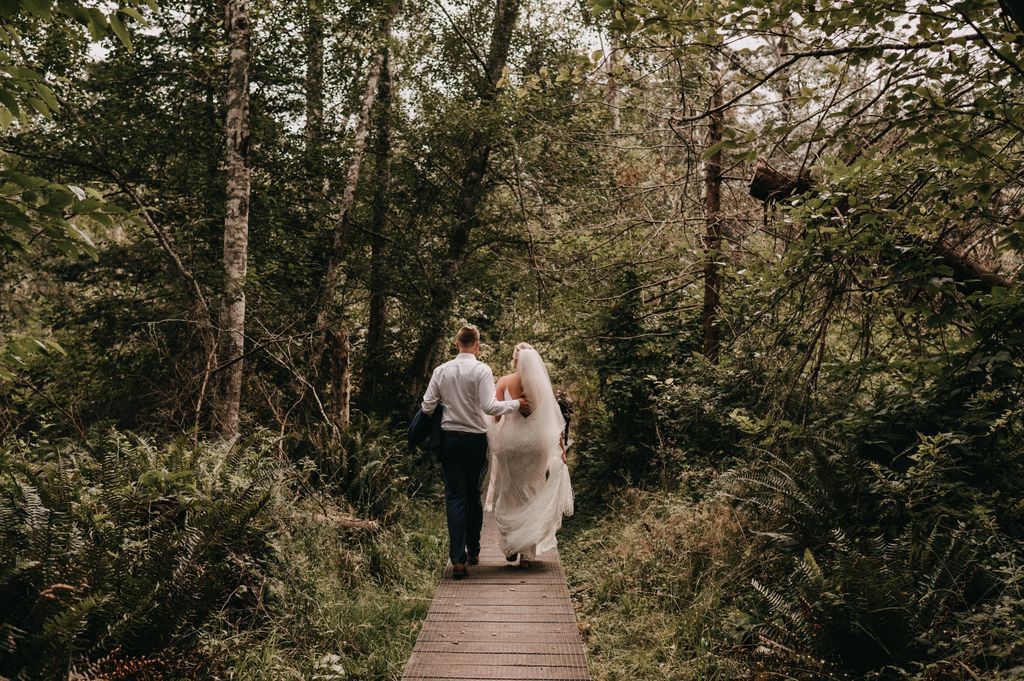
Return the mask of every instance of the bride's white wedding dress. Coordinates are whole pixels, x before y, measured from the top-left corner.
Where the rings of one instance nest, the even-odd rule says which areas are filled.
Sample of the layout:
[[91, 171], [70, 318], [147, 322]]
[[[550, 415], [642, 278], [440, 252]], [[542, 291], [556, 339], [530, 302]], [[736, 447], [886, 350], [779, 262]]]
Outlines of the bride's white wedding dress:
[[[568, 469], [561, 457], [560, 437], [564, 428], [564, 422], [543, 363], [534, 349], [520, 351], [517, 367], [523, 386], [523, 391], [533, 406], [532, 414], [526, 418], [517, 412], [504, 416], [489, 429], [490, 482], [485, 507], [494, 512], [494, 518], [500, 533], [505, 554], [521, 553], [529, 561], [557, 545], [556, 532], [561, 527], [563, 515], [572, 516], [574, 509], [574, 501]], [[512, 399], [506, 388], [506, 399]]]

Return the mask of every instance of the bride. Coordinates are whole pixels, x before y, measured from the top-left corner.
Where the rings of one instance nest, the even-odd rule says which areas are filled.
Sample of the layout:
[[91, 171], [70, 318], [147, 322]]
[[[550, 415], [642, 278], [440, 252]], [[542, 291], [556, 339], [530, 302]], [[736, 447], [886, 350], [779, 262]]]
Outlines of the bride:
[[570, 517], [574, 510], [574, 502], [565, 455], [563, 436], [565, 423], [551, 385], [547, 370], [538, 352], [529, 343], [520, 343], [515, 348], [512, 361], [513, 373], [500, 378], [496, 387], [496, 397], [501, 400], [516, 399], [524, 395], [530, 400], [532, 411], [528, 418], [516, 412], [496, 419], [488, 433], [491, 462], [491, 478], [487, 496], [487, 509], [492, 510], [501, 535], [504, 553], [510, 562], [517, 560], [525, 567], [540, 554], [557, 546], [556, 533], [561, 526], [563, 514]]

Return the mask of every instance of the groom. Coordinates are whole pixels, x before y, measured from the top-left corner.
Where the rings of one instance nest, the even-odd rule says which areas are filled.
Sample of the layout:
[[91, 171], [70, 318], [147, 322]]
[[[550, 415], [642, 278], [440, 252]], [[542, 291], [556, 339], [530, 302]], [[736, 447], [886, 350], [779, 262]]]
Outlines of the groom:
[[430, 417], [439, 403], [444, 407], [441, 424], [441, 460], [443, 468], [447, 517], [450, 543], [449, 556], [453, 566], [452, 578], [461, 579], [468, 574], [467, 563], [474, 565], [479, 561], [480, 539], [483, 517], [481, 502], [481, 484], [487, 461], [487, 416], [501, 416], [518, 410], [526, 416], [531, 412], [526, 398], [501, 402], [495, 398], [495, 385], [491, 368], [477, 360], [480, 349], [480, 332], [474, 325], [460, 327], [456, 337], [457, 357], [437, 367], [433, 373], [423, 398], [421, 410]]

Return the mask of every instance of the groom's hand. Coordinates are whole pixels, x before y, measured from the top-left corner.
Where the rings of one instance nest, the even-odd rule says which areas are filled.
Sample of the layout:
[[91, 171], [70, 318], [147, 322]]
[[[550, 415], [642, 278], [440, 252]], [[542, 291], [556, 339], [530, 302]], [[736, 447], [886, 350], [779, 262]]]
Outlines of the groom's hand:
[[519, 409], [520, 413], [525, 417], [529, 416], [532, 411], [532, 409], [526, 397], [522, 396], [523, 397], [518, 398], [520, 404]]

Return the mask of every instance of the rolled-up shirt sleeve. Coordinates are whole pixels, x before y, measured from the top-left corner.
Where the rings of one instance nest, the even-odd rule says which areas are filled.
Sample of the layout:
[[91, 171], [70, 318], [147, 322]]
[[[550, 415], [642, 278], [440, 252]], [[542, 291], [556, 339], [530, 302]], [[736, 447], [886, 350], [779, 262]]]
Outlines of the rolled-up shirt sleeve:
[[479, 373], [478, 386], [478, 394], [480, 406], [484, 413], [491, 416], [501, 416], [514, 412], [520, 408], [520, 400], [498, 401], [495, 396], [495, 387], [492, 370], [483, 364], [482, 369]]
[[425, 414], [429, 416], [433, 414], [440, 399], [439, 380], [438, 380], [440, 367], [434, 370], [422, 400], [421, 405], [421, 409]]

